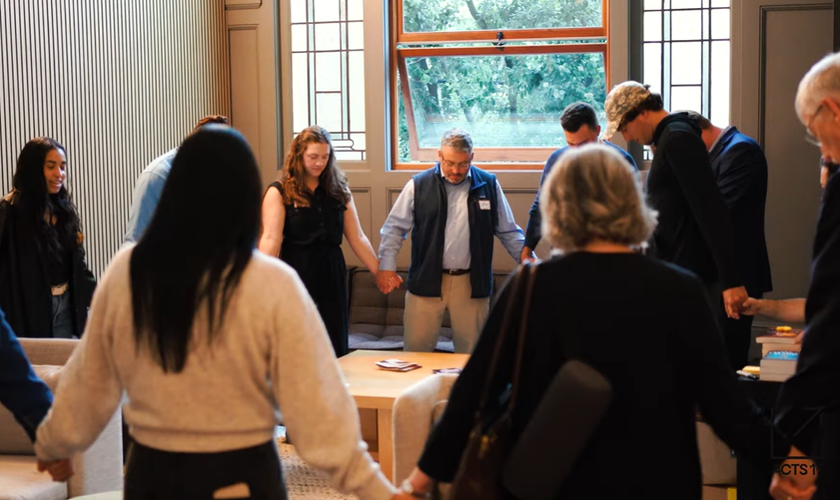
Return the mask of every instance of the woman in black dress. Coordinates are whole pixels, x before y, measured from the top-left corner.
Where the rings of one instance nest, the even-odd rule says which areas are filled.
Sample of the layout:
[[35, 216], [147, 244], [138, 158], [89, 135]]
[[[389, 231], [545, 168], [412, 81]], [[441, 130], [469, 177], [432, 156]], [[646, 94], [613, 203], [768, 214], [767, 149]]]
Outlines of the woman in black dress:
[[338, 167], [328, 132], [318, 125], [302, 130], [293, 141], [279, 180], [270, 185], [263, 198], [262, 209], [263, 226], [258, 249], [266, 254], [279, 257], [296, 270], [317, 306], [330, 336], [337, 358], [348, 352], [348, 323], [349, 317], [346, 265], [340, 246], [345, 235], [354, 252], [374, 275], [378, 274], [379, 264], [375, 251], [361, 227], [346, 178]]

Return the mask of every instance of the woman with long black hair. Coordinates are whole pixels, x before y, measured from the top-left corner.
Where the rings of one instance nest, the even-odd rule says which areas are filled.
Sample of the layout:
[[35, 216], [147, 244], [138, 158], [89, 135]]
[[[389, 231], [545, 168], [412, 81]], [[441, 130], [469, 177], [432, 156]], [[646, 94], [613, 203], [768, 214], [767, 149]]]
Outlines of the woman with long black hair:
[[86, 264], [79, 216], [66, 185], [67, 161], [65, 148], [54, 140], [44, 136], [29, 141], [20, 153], [13, 181], [14, 189], [0, 201], [0, 306], [6, 313], [8, 321], [19, 337], [46, 337], [67, 338], [80, 337], [83, 331], [96, 281]]
[[394, 499], [396, 491], [374, 464], [361, 438], [357, 409], [346, 388], [322, 321], [300, 278], [287, 264], [255, 250], [260, 228], [261, 183], [256, 161], [243, 136], [223, 125], [207, 125], [188, 137], [179, 149], [153, 219], [136, 246], [124, 248], [112, 261], [94, 298], [87, 333], [65, 369], [52, 411], [38, 429], [36, 450], [42, 469], [91, 445], [119, 405], [124, 390], [129, 398], [123, 412], [135, 443], [125, 476], [125, 499], [287, 498], [276, 448], [273, 441], [278, 405], [302, 459], [332, 475], [334, 485], [363, 499]]

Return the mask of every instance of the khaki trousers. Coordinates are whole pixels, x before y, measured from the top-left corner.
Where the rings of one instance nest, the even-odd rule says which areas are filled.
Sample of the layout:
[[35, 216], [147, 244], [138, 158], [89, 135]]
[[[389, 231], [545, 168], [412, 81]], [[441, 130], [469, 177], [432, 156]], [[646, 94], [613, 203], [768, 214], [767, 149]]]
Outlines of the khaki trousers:
[[453, 336], [454, 349], [456, 353], [471, 353], [487, 318], [489, 306], [489, 298], [473, 299], [471, 293], [470, 274], [452, 276], [445, 273], [442, 277], [441, 297], [421, 297], [407, 292], [405, 296], [404, 324], [405, 330], [405, 351], [430, 352], [434, 350], [437, 344], [445, 310], [449, 310]]

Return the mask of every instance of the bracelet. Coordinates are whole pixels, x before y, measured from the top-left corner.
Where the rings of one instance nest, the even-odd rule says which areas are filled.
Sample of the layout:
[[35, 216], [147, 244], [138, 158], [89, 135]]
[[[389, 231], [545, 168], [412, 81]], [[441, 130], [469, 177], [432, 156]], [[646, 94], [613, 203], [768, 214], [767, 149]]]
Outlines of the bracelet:
[[402, 482], [399, 488], [401, 490], [405, 493], [413, 497], [425, 499], [429, 497], [429, 493], [423, 494], [415, 491], [413, 486], [407, 478], [402, 481]]

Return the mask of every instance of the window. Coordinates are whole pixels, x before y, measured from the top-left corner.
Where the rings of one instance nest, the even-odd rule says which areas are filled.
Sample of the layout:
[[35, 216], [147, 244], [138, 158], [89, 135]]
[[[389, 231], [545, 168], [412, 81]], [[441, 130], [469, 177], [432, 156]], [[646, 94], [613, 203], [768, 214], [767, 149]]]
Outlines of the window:
[[366, 147], [365, 134], [365, 122], [363, 0], [295, 0], [290, 2], [292, 57], [293, 134], [315, 123], [330, 131], [336, 156], [340, 160], [364, 160]]
[[644, 81], [651, 85], [651, 89], [662, 94], [665, 106], [670, 111], [693, 110], [701, 113], [717, 126], [729, 125], [730, 57], [730, 0], [644, 0]]
[[511, 168], [537, 168], [556, 148], [566, 145], [559, 119], [564, 107], [576, 101], [584, 101], [594, 106], [604, 122], [603, 108], [607, 87], [607, 0], [394, 0], [392, 35], [396, 65], [392, 70], [394, 87], [393, 102], [396, 168], [416, 169], [423, 163], [436, 161], [441, 136], [448, 128], [459, 127], [470, 133], [475, 143], [476, 162]]

